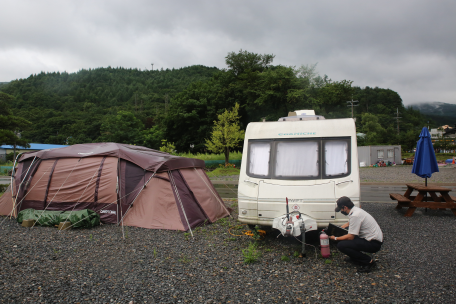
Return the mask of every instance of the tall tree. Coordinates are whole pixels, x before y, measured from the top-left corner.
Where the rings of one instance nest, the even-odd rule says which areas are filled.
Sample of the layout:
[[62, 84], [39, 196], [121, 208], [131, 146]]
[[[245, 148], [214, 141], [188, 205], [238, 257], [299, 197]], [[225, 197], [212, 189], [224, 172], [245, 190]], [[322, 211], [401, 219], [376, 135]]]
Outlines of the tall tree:
[[225, 110], [223, 114], [218, 115], [218, 121], [214, 121], [214, 125], [210, 140], [206, 140], [206, 145], [209, 150], [215, 153], [224, 153], [225, 157], [225, 165], [228, 165], [229, 161], [229, 157], [230, 149], [237, 148], [242, 140], [243, 140], [245, 133], [239, 126], [239, 117], [238, 113], [240, 104], [236, 103], [232, 111]]
[[19, 135], [21, 131], [29, 126], [30, 122], [18, 116], [14, 116], [8, 105], [10, 103], [15, 99], [11, 96], [0, 91], [0, 145], [9, 145], [25, 147], [29, 147], [28, 141], [23, 138]]
[[115, 115], [110, 115], [105, 118], [101, 126], [101, 135], [99, 141], [107, 142], [111, 142], [131, 144], [142, 144], [143, 140], [142, 141], [141, 131], [144, 127], [141, 121], [135, 117], [133, 113], [126, 111], [120, 111]]
[[225, 57], [226, 63], [229, 68], [235, 75], [239, 75], [247, 71], [255, 72], [260, 71], [260, 72], [267, 68], [271, 65], [275, 55], [271, 54], [265, 54], [263, 55], [249, 52], [241, 49], [238, 53], [231, 52]]

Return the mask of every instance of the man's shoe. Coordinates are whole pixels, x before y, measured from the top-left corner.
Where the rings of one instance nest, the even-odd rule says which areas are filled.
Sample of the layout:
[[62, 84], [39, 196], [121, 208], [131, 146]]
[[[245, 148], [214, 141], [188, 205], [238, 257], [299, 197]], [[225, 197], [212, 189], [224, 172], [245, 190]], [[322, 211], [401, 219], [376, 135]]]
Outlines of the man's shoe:
[[349, 257], [345, 257], [347, 258], [344, 258], [344, 261], [348, 263], [350, 263], [356, 265], [361, 265], [360, 263], [356, 261]]
[[357, 272], [360, 273], [367, 273], [371, 272], [372, 269], [376, 266], [376, 262], [374, 261], [372, 261], [372, 262], [366, 265], [364, 265], [360, 267], [359, 267]]

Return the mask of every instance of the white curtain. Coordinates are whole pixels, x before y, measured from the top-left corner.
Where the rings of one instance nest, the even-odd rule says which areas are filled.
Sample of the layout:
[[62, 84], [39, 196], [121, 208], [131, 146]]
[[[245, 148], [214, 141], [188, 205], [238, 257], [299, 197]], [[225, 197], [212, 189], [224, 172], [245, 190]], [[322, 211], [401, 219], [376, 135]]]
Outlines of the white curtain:
[[256, 175], [267, 176], [269, 173], [269, 165], [270, 147], [270, 143], [258, 142], [260, 143], [251, 143], [249, 150], [249, 173]]
[[277, 145], [275, 169], [275, 176], [292, 177], [310, 177], [319, 175], [318, 154], [319, 156], [318, 147], [318, 142], [310, 141], [292, 141], [288, 142], [278, 142]]
[[345, 174], [348, 172], [348, 166], [347, 162], [348, 158], [348, 143], [345, 141], [329, 141], [325, 143], [325, 158], [326, 164], [325, 171], [327, 176], [331, 176]]

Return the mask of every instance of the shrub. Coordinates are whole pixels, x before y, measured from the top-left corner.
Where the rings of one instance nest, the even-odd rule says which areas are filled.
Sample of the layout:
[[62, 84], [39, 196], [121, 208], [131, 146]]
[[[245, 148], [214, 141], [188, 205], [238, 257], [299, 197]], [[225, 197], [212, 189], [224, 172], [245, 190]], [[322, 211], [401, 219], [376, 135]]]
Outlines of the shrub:
[[261, 253], [257, 250], [257, 244], [253, 243], [250, 243], [249, 247], [245, 249], [242, 250], [242, 251], [244, 258], [244, 263], [248, 264], [257, 262], [260, 257], [261, 257]]

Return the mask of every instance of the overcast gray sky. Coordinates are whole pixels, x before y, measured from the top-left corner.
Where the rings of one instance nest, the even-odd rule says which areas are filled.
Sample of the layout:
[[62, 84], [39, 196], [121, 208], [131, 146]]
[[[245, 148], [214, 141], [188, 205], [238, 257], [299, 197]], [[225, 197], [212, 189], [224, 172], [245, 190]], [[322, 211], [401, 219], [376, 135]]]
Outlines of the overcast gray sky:
[[274, 63], [290, 66], [318, 63], [317, 70], [321, 75], [327, 74], [333, 80], [352, 79], [354, 86], [389, 88], [399, 93], [405, 104], [428, 101], [438, 101], [456, 104], [456, 1], [422, 1], [418, 0], [372, 1], [330, 0], [326, 1], [210, 0], [173, 1], [131, 0], [127, 1], [113, 0], [99, 1], [71, 0], [43, 1], [0, 0], [0, 82], [23, 78], [35, 73], [59, 71], [75, 72], [84, 69], [108, 66], [147, 69], [154, 63], [154, 69], [175, 68], [199, 64], [224, 68], [227, 52], [242, 50], [276, 55]]

